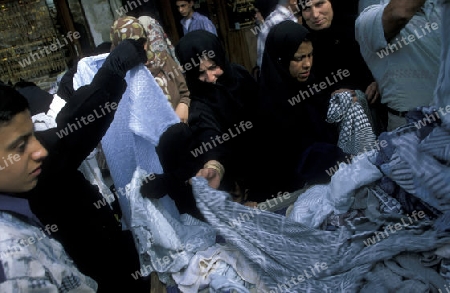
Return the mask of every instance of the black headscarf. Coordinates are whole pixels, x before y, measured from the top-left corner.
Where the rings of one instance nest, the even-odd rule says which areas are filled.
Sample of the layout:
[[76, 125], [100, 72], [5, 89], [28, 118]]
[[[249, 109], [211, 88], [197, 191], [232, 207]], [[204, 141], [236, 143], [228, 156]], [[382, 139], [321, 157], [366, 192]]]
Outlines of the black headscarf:
[[[158, 180], [150, 180], [146, 187], [151, 187], [150, 191], [144, 193], [165, 195], [166, 191], [175, 201], [181, 213], [186, 212], [197, 217], [202, 218], [200, 211], [196, 207], [192, 191], [184, 182], [195, 174], [208, 160], [218, 160], [226, 169], [220, 188], [226, 190], [234, 189], [234, 183], [243, 178], [240, 170], [247, 170], [241, 166], [250, 165], [244, 163], [245, 153], [244, 149], [247, 145], [250, 131], [240, 135], [225, 143], [220, 143], [211, 148], [200, 155], [193, 155], [192, 151], [206, 143], [211, 144], [212, 137], [220, 136], [231, 129], [235, 129], [235, 125], [242, 121], [252, 121], [249, 110], [256, 100], [257, 84], [255, 80], [244, 67], [229, 62], [219, 38], [210, 32], [203, 30], [197, 30], [188, 33], [181, 38], [175, 49], [180, 62], [186, 72], [186, 81], [191, 94], [188, 124], [180, 123], [173, 125], [161, 136], [157, 150], [164, 172]], [[205, 60], [201, 55], [206, 53], [207, 57], [216, 63], [224, 72], [217, 80], [215, 84], [199, 81], [199, 59]]]
[[361, 54], [359, 45], [355, 38], [355, 24], [358, 13], [358, 0], [337, 1], [333, 0], [328, 0], [331, 4], [333, 11], [333, 19], [330, 27], [320, 30], [311, 30], [303, 18], [303, 24], [310, 32], [313, 43], [316, 60], [315, 65], [316, 78], [320, 81], [324, 81], [325, 78], [330, 76], [338, 70], [349, 69], [350, 75], [326, 89], [330, 93], [335, 90], [342, 88], [358, 89], [364, 92], [369, 84], [374, 80], [370, 71]]
[[[318, 92], [297, 103], [292, 104], [288, 102], [301, 91], [309, 92], [308, 85], [314, 84], [314, 78], [311, 74], [306, 82], [300, 82], [289, 73], [290, 63], [299, 47], [304, 42], [308, 41], [309, 34], [307, 29], [300, 24], [288, 20], [275, 25], [270, 31], [267, 37], [261, 69], [259, 102], [257, 107], [258, 117], [256, 126], [259, 133], [256, 138], [260, 152], [266, 154], [263, 159], [259, 156], [254, 159], [257, 175], [252, 184], [256, 194], [250, 193], [250, 198], [259, 200], [267, 195], [280, 190], [292, 191], [300, 187], [306, 182], [313, 182], [319, 178], [326, 181], [328, 179], [324, 170], [330, 165], [335, 164], [339, 151], [335, 145], [337, 141], [337, 130], [325, 121], [328, 104], [328, 97]], [[269, 184], [260, 184], [267, 181]]]
[[284, 112], [292, 110], [293, 107], [287, 101], [297, 94], [299, 90], [306, 89], [308, 84], [313, 80], [312, 74], [305, 83], [298, 82], [289, 72], [289, 64], [302, 42], [309, 40], [309, 31], [301, 25], [290, 20], [286, 20], [274, 26], [270, 31], [267, 37], [261, 68], [260, 81], [260, 88], [259, 111], [272, 113], [276, 110], [281, 112], [282, 116]]
[[[185, 65], [190, 63], [192, 68], [186, 71], [186, 81], [191, 94], [191, 106], [198, 101], [206, 105], [213, 110], [214, 114], [219, 120], [222, 126], [229, 125], [236, 122], [236, 116], [239, 111], [257, 91], [256, 88], [256, 83], [246, 69], [239, 65], [230, 63], [220, 40], [216, 35], [204, 30], [197, 30], [188, 33], [181, 38], [175, 49], [180, 62], [185, 69], [190, 68]], [[199, 80], [199, 59], [205, 60], [204, 54], [223, 70], [223, 74], [218, 78], [215, 84], [204, 82]]]
[[192, 65], [192, 69], [186, 70], [186, 81], [188, 82], [188, 86], [193, 88], [194, 91], [198, 86], [202, 88], [204, 83], [198, 80], [199, 72], [199, 59], [204, 59], [202, 54], [206, 52], [205, 57], [213, 56], [210, 59], [214, 61], [217, 65], [221, 67], [224, 72], [220, 79], [223, 83], [223, 80], [229, 78], [229, 70], [230, 64], [227, 58], [222, 44], [217, 36], [205, 30], [196, 30], [189, 33], [182, 37], [176, 46], [176, 53], [181, 63], [185, 69], [188, 62]]

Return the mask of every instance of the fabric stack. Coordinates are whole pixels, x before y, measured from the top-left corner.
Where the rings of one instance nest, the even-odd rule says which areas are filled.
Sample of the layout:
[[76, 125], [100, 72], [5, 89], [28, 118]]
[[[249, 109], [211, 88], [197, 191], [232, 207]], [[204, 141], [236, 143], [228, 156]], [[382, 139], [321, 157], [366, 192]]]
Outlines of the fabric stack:
[[[410, 123], [392, 132], [382, 134], [379, 139], [388, 142], [378, 151], [371, 151], [353, 158], [351, 164], [341, 165], [329, 184], [312, 186], [298, 197], [288, 217], [265, 211], [256, 211], [230, 201], [227, 194], [209, 188], [205, 180], [196, 177], [193, 182], [197, 204], [207, 220], [227, 242], [238, 248], [260, 275], [264, 286], [257, 287], [261, 292], [371, 292], [444, 292], [450, 282], [449, 266], [450, 254], [450, 185], [450, 133], [441, 124], [440, 120], [428, 120], [425, 126], [417, 122], [426, 120], [436, 109], [422, 108], [409, 113]], [[238, 228], [230, 226], [230, 219], [242, 217], [247, 215]], [[312, 269], [317, 264], [326, 263], [326, 270]]]

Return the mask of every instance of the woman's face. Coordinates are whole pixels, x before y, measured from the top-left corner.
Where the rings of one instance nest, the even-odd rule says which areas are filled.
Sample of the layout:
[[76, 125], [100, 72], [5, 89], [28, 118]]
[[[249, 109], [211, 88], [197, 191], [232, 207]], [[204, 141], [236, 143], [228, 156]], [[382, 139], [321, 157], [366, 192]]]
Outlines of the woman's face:
[[217, 79], [224, 73], [222, 69], [212, 60], [208, 58], [208, 59], [201, 60], [199, 67], [199, 80], [203, 82], [214, 83], [216, 83]]
[[332, 22], [334, 13], [333, 12], [332, 6], [329, 0], [314, 0], [310, 1], [306, 1], [306, 4], [302, 11], [302, 16], [309, 28], [313, 30], [321, 30], [330, 27]]
[[312, 43], [309, 41], [305, 42], [302, 42], [295, 53], [293, 59], [290, 61], [289, 70], [291, 76], [296, 79], [300, 82], [305, 82], [308, 78], [310, 74], [310, 70], [312, 66], [313, 60], [313, 50]]

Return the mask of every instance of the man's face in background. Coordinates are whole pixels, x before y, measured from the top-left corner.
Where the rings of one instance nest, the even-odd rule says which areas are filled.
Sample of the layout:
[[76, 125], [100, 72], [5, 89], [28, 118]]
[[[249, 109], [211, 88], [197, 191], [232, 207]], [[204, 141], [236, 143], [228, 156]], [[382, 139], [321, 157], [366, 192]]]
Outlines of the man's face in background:
[[192, 15], [194, 11], [193, 10], [194, 1], [176, 1], [176, 5], [181, 16], [184, 17], [190, 18]]

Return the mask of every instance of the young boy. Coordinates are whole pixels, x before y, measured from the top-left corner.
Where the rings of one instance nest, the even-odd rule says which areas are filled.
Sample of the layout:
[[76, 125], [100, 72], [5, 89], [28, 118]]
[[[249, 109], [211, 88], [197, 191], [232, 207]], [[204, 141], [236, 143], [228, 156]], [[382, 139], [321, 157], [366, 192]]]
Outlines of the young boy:
[[[92, 234], [85, 225], [86, 233], [79, 229], [71, 231], [69, 227], [77, 228], [75, 224], [70, 224], [70, 219], [64, 218], [65, 214], [74, 215], [70, 210], [60, 210], [63, 202], [72, 200], [71, 206], [76, 206], [77, 198], [67, 198], [71, 195], [82, 197], [84, 194], [70, 193], [85, 182], [75, 175], [81, 162], [97, 144], [108, 128], [113, 119], [115, 107], [109, 107], [109, 111], [105, 110], [102, 118], [82, 120], [101, 106], [117, 104], [126, 88], [125, 75], [128, 70], [147, 60], [144, 48], [145, 39], [141, 40], [126, 40], [112, 51], [90, 85], [79, 88], [57, 117], [58, 127], [35, 135], [27, 100], [11, 87], [1, 84], [0, 89], [0, 257], [0, 292], [98, 292], [112, 292], [113, 288], [121, 292], [130, 289], [135, 292], [131, 286], [138, 283], [130, 276], [114, 273], [121, 268], [110, 267], [112, 262], [121, 267], [121, 262], [116, 261], [118, 255], [127, 256], [128, 251], [115, 251], [116, 255], [103, 255], [110, 249], [104, 246], [95, 249], [98, 244], [87, 236]], [[95, 268], [90, 277], [83, 275], [78, 268], [78, 263], [72, 261], [59, 241], [62, 235], [68, 235], [75, 234], [72, 240], [78, 238], [77, 244], [80, 251], [73, 247], [73, 255], [79, 254], [100, 255], [92, 258], [90, 265]], [[69, 124], [80, 125], [80, 118], [83, 123], [77, 130], [64, 137], [57, 136], [58, 131]], [[78, 204], [80, 217], [72, 219], [72, 222], [81, 224], [86, 216], [82, 206]], [[84, 243], [92, 241], [89, 245], [96, 251], [86, 251]], [[99, 223], [91, 222], [94, 227]], [[108, 244], [115, 248], [115, 243]], [[43, 211], [48, 212], [45, 218]]]
[[207, 17], [199, 13], [194, 11], [194, 0], [188, 1], [174, 1], [177, 7], [179, 12], [183, 18], [181, 22], [183, 29], [183, 34], [185, 35], [189, 32], [196, 30], [205, 30], [217, 35], [216, 27], [214, 25]]

